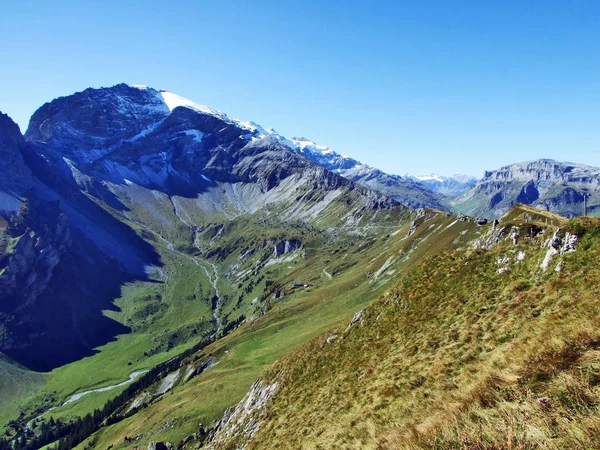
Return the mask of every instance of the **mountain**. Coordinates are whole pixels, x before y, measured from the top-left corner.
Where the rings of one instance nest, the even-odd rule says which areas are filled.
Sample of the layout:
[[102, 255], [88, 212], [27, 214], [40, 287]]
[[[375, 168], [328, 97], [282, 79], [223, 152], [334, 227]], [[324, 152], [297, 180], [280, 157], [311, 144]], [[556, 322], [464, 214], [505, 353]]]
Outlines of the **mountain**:
[[421, 183], [417, 182], [409, 177], [403, 177], [399, 175], [388, 174], [378, 169], [369, 166], [347, 156], [340, 155], [327, 147], [319, 145], [303, 137], [296, 137], [289, 139], [281, 138], [286, 145], [310, 160], [363, 186], [373, 189], [399, 201], [404, 204], [413, 208], [429, 207], [444, 210], [450, 209], [443, 198], [427, 187], [425, 189]]
[[424, 185], [433, 192], [449, 197], [453, 197], [461, 194], [475, 185], [477, 181], [477, 178], [468, 175], [458, 174], [448, 177], [434, 174], [418, 176], [410, 176], [410, 178]]
[[600, 214], [598, 207], [600, 200], [600, 169], [586, 165], [555, 161], [550, 159], [542, 159], [534, 161], [526, 162], [509, 165], [494, 171], [485, 172], [481, 180], [472, 188], [450, 202], [453, 209], [466, 214], [491, 218], [498, 218], [516, 203], [529, 204], [568, 217], [572, 217], [583, 214], [584, 195], [587, 195], [588, 214], [596, 215]]
[[[247, 212], [254, 212], [266, 205], [283, 203], [304, 192], [309, 181], [331, 192], [323, 207], [328, 205], [352, 184], [296, 155], [260, 127], [236, 120], [168, 92], [149, 88], [119, 85], [112, 88], [89, 90], [46, 104], [33, 115], [25, 137], [33, 145], [39, 164], [53, 165], [53, 172], [60, 168], [74, 185], [100, 196], [114, 207], [122, 209], [122, 204], [112, 203], [122, 192], [135, 191], [140, 187], [189, 198], [201, 193], [211, 199], [194, 205], [202, 212], [227, 216]], [[372, 205], [394, 206], [394, 202], [374, 192], [359, 188], [358, 192], [368, 198]], [[305, 198], [301, 195], [288, 213], [296, 218], [309, 216], [312, 211], [298, 208]], [[224, 182], [229, 188], [219, 187]]]
[[[406, 221], [413, 213], [389, 197], [358, 185], [298, 155], [260, 127], [233, 119], [168, 92], [122, 84], [110, 88], [90, 89], [46, 103], [33, 114], [24, 138], [15, 123], [3, 114], [0, 118], [1, 169], [0, 204], [2, 211], [2, 248], [0, 288], [2, 303], [0, 350], [18, 363], [35, 370], [47, 370], [94, 353], [94, 348], [113, 340], [117, 334], [131, 331], [127, 325], [104, 315], [103, 310], [117, 310], [113, 302], [120, 297], [125, 283], [143, 283], [143, 290], [157, 290], [151, 284], [171, 279], [173, 287], [179, 284], [174, 275], [166, 275], [172, 262], [199, 267], [194, 288], [209, 291], [219, 273], [211, 258], [223, 258], [243, 245], [249, 253], [268, 245], [255, 239], [271, 234], [273, 245], [283, 246], [279, 253], [312, 241], [289, 232], [300, 226], [315, 227], [314, 235], [325, 236], [329, 228], [345, 228], [354, 234], [393, 217]], [[181, 328], [176, 341], [165, 335], [156, 348], [166, 348], [191, 337], [211, 334], [221, 330], [222, 323], [215, 308], [174, 326], [165, 318], [165, 330], [175, 334]], [[237, 229], [231, 223], [254, 224], [245, 241], [218, 245]], [[207, 318], [202, 333], [192, 322]], [[151, 308], [165, 309], [165, 300]], [[242, 316], [241, 303], [234, 318]], [[210, 269], [213, 279], [204, 273]]]
[[[266, 347], [257, 353], [240, 351], [239, 356], [250, 359], [230, 375], [236, 376], [234, 400], [264, 365], [347, 315], [357, 304], [365, 304], [385, 288], [399, 268], [410, 267], [421, 255], [435, 252], [442, 244], [420, 246], [428, 236], [439, 236], [444, 245], [463, 242], [458, 229], [476, 227], [471, 221], [457, 226], [452, 216], [423, 210], [418, 213], [380, 192], [360, 185], [310, 160], [280, 136], [253, 123], [239, 121], [166, 91], [122, 84], [108, 88], [90, 89], [48, 102], [34, 113], [24, 137], [2, 131], [6, 161], [14, 167], [15, 180], [6, 183], [4, 199], [11, 197], [11, 214], [27, 226], [9, 239], [32, 240], [34, 251], [27, 253], [10, 243], [9, 263], [55, 254], [52, 269], [32, 276], [31, 266], [15, 279], [15, 289], [7, 294], [10, 306], [0, 317], [0, 394], [3, 399], [0, 418], [3, 433], [20, 436], [32, 446], [41, 445], [40, 435], [58, 437], [69, 428], [54, 424], [49, 431], [43, 422], [32, 420], [50, 409], [57, 422], [74, 401], [83, 413], [98, 400], [92, 391], [98, 386], [105, 392], [140, 377], [127, 392], [138, 393], [138, 386], [153, 384], [190, 352], [233, 339], [245, 330], [256, 330]], [[190, 374], [173, 378], [136, 403], [143, 406], [204, 369], [196, 365]], [[15, 382], [10, 373], [26, 378], [34, 371], [50, 371], [30, 386]], [[217, 405], [211, 415], [221, 414], [227, 398], [215, 390]], [[35, 288], [26, 300], [19, 295], [29, 287]], [[44, 243], [50, 243], [56, 252], [45, 251]], [[2, 282], [14, 269], [2, 271]], [[428, 220], [432, 226], [416, 228]]]

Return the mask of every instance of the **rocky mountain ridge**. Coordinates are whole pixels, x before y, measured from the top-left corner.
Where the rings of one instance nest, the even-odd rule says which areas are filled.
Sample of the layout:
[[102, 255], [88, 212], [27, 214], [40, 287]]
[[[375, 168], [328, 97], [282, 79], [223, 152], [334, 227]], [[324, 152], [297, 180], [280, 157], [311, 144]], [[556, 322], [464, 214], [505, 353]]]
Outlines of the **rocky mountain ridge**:
[[472, 215], [494, 218], [501, 217], [513, 204], [522, 203], [531, 205], [569, 217], [573, 217], [584, 213], [584, 195], [588, 208], [588, 214], [599, 214], [597, 208], [600, 201], [600, 169], [584, 165], [545, 159], [519, 163], [506, 166], [494, 171], [486, 171], [483, 177], [474, 187], [451, 201], [451, 206], [457, 211]]
[[413, 208], [430, 207], [445, 210], [449, 209], [444, 199], [431, 189], [408, 176], [404, 177], [399, 175], [389, 174], [360, 162], [347, 156], [342, 156], [325, 146], [319, 145], [303, 137], [296, 137], [289, 139], [279, 137], [287, 146], [314, 162], [359, 184], [383, 193]]
[[21, 134], [17, 124], [7, 115], [0, 112], [0, 173], [3, 175], [0, 179], [0, 212], [7, 214], [15, 214], [20, 208], [22, 203], [21, 196], [32, 187], [32, 175], [30, 170], [25, 163], [23, 159], [23, 152], [26, 146], [25, 140]]
[[[240, 130], [240, 137], [253, 141], [270, 139], [305, 157], [314, 163], [357, 183], [385, 194], [411, 207], [427, 207], [446, 208], [444, 202], [434, 194], [409, 178], [385, 173], [346, 156], [339, 155], [328, 148], [314, 143], [305, 138], [285, 138], [272, 129], [266, 129], [255, 123], [231, 119], [227, 115], [164, 90], [158, 91], [146, 86], [133, 86], [122, 84], [110, 88], [90, 89], [70, 97], [63, 97], [45, 105], [34, 114], [26, 134], [27, 140], [37, 142], [69, 140], [86, 135], [85, 144], [89, 149], [84, 156], [80, 151], [65, 154], [79, 163], [90, 163], [115, 150], [111, 147], [122, 141], [133, 143], [151, 133], [167, 119], [175, 108], [181, 107], [223, 122]], [[181, 131], [200, 141], [203, 137], [193, 128]], [[80, 107], [85, 107], [86, 111], [72, 118], [67, 110], [76, 110]], [[102, 117], [98, 116], [97, 107], [101, 107], [104, 113]], [[95, 107], [83, 106], [87, 102], [96, 103]]]
[[[353, 184], [327, 170], [295, 155], [281, 141], [257, 126], [233, 119], [170, 93], [149, 88], [118, 85], [112, 88], [90, 89], [72, 96], [55, 100], [39, 109], [33, 116], [25, 136], [34, 149], [40, 165], [49, 164], [67, 174], [76, 185], [109, 201], [138, 186], [192, 199], [198, 192], [211, 197], [209, 204], [197, 205], [206, 213], [218, 213], [228, 216], [246, 212], [253, 213], [271, 203], [279, 204], [292, 199], [293, 192], [300, 192], [308, 182], [331, 193], [325, 201], [327, 205]], [[368, 206], [392, 207], [394, 202], [375, 192], [359, 189], [361, 196], [370, 198]], [[301, 211], [296, 207], [289, 213], [295, 217], [309, 217], [310, 210]], [[223, 183], [228, 187], [220, 188]]]

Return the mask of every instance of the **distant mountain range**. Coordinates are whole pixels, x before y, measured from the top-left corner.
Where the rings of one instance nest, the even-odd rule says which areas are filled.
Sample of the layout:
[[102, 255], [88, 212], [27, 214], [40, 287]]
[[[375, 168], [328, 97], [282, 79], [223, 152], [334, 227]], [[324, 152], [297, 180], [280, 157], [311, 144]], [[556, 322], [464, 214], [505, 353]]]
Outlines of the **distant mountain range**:
[[588, 214], [600, 214], [599, 174], [600, 169], [579, 164], [543, 159], [509, 165], [494, 171], [486, 171], [481, 181], [471, 175], [458, 174], [447, 176], [433, 174], [417, 176], [409, 175], [402, 176], [386, 173], [347, 156], [343, 156], [326, 147], [302, 137], [286, 138], [269, 129], [266, 133], [313, 162], [359, 184], [380, 192], [414, 208], [427, 207], [485, 217], [490, 219], [499, 217], [517, 203], [528, 204], [569, 217], [583, 214], [583, 197], [587, 196]]
[[413, 179], [424, 185], [433, 192], [449, 197], [453, 197], [461, 194], [475, 185], [478, 179], [470, 175], [456, 174], [449, 177], [433, 174], [429, 175], [415, 176], [408, 176]]

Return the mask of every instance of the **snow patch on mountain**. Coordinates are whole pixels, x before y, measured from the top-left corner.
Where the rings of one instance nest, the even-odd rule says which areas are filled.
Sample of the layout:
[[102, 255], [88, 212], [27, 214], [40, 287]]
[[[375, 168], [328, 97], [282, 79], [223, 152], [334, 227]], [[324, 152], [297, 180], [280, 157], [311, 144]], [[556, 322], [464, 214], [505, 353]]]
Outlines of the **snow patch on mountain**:
[[439, 175], [431, 174], [432, 175], [428, 175], [416, 176], [415, 178], [420, 181], [436, 181], [441, 183], [447, 180], [448, 179]]

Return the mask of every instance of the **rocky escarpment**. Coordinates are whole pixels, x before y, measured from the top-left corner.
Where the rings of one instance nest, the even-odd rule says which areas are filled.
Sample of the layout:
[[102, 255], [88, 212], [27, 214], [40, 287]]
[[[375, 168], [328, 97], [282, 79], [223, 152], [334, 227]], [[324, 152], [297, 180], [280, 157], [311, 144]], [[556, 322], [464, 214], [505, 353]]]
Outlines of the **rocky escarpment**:
[[503, 167], [495, 171], [485, 172], [483, 178], [471, 189], [451, 202], [453, 208], [460, 212], [492, 218], [498, 218], [517, 203], [529, 204], [570, 218], [584, 213], [584, 197], [587, 201], [588, 213], [599, 214], [597, 208], [600, 203], [600, 169], [583, 165], [544, 159], [521, 163]]
[[46, 286], [52, 275], [53, 270], [70, 244], [70, 233], [64, 213], [58, 203], [45, 201], [36, 196], [32, 191], [33, 177], [23, 158], [26, 143], [17, 126], [7, 115], [0, 114], [0, 186], [0, 308], [5, 313], [15, 308], [31, 305]]
[[[135, 265], [124, 260], [120, 263], [114, 259], [120, 253], [128, 255], [129, 261], [140, 259], [136, 254], [142, 247], [135, 233], [127, 230], [83, 195], [69, 191], [69, 180], [61, 178], [61, 173], [38, 171], [31, 146], [25, 141], [16, 124], [5, 115], [0, 115], [0, 165], [2, 176], [0, 180], [0, 351], [19, 363], [35, 370], [47, 370], [86, 355], [119, 332], [126, 332], [127, 328], [104, 316], [101, 311], [112, 308], [111, 301], [120, 293], [120, 284], [133, 276], [126, 271]], [[39, 180], [40, 176], [55, 182], [56, 191]], [[105, 253], [99, 249], [103, 246], [108, 249]], [[143, 266], [138, 263], [140, 273]]]
[[21, 226], [10, 226], [3, 238], [5, 247], [1, 257], [0, 269], [2, 273], [0, 280], [0, 300], [4, 306], [11, 303], [16, 307], [23, 307], [31, 305], [47, 285], [56, 266], [65, 252], [71, 246], [70, 232], [66, 218], [58, 203], [26, 200], [28, 206], [13, 221], [23, 221]]
[[277, 258], [278, 257], [292, 252], [298, 250], [302, 248], [302, 242], [297, 239], [290, 239], [288, 240], [277, 240], [274, 245], [273, 257]]

